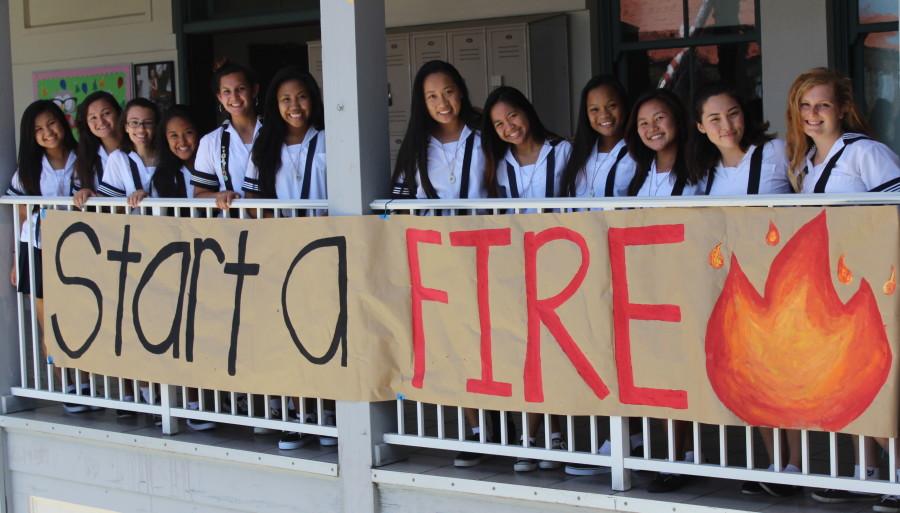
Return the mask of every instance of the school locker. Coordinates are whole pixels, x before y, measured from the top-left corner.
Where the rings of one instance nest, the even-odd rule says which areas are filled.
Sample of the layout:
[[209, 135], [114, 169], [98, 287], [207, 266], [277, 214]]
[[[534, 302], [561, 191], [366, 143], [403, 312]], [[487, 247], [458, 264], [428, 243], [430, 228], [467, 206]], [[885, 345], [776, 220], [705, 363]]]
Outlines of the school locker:
[[531, 99], [531, 90], [529, 80], [529, 65], [527, 40], [526, 35], [527, 28], [523, 23], [519, 25], [488, 29], [488, 77], [491, 90], [503, 85], [515, 87]]
[[487, 61], [485, 49], [485, 29], [476, 30], [452, 31], [447, 34], [450, 45], [450, 61], [458, 70], [464, 79], [468, 88], [471, 102], [478, 109], [484, 102], [488, 93], [487, 82]]
[[447, 41], [446, 32], [428, 32], [424, 33], [413, 33], [411, 37], [413, 52], [413, 67], [416, 71], [423, 64], [432, 60], [442, 60], [446, 61], [448, 59], [447, 48]]

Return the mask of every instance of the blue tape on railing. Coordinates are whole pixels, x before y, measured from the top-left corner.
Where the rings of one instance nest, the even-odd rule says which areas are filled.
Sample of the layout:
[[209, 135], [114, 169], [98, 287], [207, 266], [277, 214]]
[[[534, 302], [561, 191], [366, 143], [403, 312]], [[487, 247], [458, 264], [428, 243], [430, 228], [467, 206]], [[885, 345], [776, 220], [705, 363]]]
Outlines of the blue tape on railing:
[[45, 219], [46, 217], [46, 209], [45, 207], [40, 209], [40, 217], [41, 219]]
[[397, 399], [400, 400], [405, 400], [405, 395], [402, 393], [397, 393], [396, 396]]
[[53, 364], [54, 362], [53, 357], [51, 356], [47, 356], [47, 363], [49, 364]]

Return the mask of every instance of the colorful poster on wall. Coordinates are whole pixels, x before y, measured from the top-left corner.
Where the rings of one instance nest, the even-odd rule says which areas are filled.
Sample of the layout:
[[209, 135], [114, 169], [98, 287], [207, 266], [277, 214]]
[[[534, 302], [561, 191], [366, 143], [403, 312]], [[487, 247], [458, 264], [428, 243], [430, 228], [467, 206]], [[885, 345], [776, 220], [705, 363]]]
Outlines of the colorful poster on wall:
[[60, 106], [71, 126], [75, 127], [75, 115], [78, 104], [87, 96], [95, 91], [104, 90], [110, 93], [123, 105], [131, 96], [131, 67], [127, 65], [113, 65], [115, 66], [96, 67], [37, 72], [33, 73], [34, 99], [51, 99]]

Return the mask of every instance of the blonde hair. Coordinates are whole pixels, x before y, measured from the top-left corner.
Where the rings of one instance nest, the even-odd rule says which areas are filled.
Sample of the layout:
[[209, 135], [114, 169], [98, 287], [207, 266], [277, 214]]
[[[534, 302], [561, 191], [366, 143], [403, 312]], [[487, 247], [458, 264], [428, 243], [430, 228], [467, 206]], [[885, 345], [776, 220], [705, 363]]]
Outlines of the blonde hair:
[[812, 88], [819, 85], [831, 85], [837, 106], [843, 113], [841, 124], [842, 130], [869, 134], [869, 129], [855, 102], [850, 79], [835, 71], [820, 66], [810, 70], [797, 77], [790, 88], [786, 116], [786, 150], [789, 161], [788, 175], [795, 190], [799, 192], [802, 188], [804, 160], [814, 141], [804, 133], [800, 109], [802, 97]]

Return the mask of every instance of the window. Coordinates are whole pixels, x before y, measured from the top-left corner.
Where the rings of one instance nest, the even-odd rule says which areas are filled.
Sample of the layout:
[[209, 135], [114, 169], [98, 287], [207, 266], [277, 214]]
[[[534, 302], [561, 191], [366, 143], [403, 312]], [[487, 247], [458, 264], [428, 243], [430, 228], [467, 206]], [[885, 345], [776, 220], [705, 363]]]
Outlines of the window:
[[722, 81], [733, 85], [746, 98], [757, 115], [761, 115], [762, 84], [758, 0], [619, 0], [599, 3], [600, 35], [600, 70], [617, 75], [632, 95], [661, 86], [672, 89], [687, 103], [698, 85], [711, 81]]
[[889, 146], [896, 152], [900, 153], [900, 76], [900, 53], [898, 49], [898, 2], [894, 0], [846, 0], [846, 3], [835, 3], [831, 13], [833, 36], [836, 42], [833, 46], [832, 57], [836, 67], [852, 77], [857, 102], [870, 122], [874, 136]]

